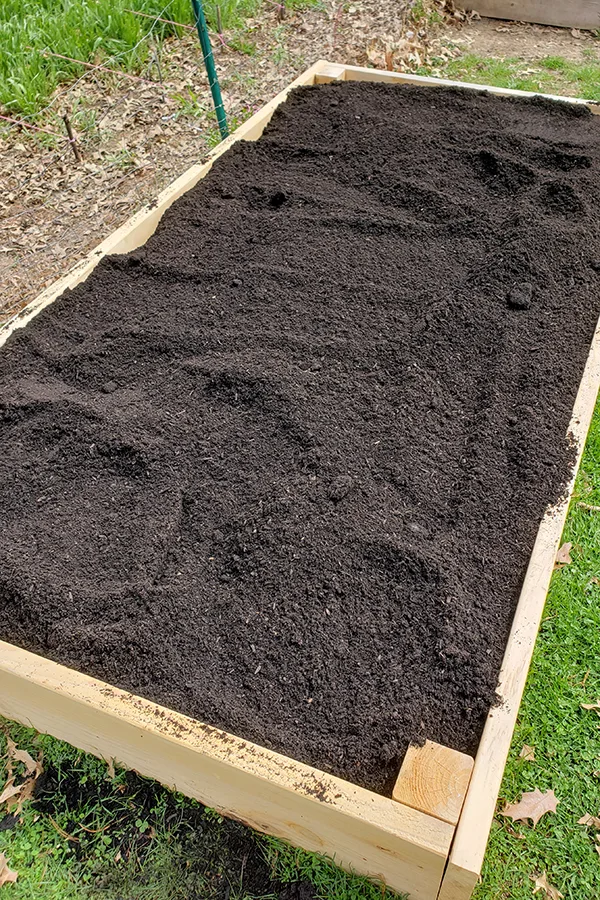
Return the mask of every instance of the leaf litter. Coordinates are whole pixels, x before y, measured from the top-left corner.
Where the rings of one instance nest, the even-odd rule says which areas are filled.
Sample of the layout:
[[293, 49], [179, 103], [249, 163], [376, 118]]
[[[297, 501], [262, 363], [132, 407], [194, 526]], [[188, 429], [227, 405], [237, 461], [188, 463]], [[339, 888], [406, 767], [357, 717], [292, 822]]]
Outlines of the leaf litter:
[[[0, 806], [6, 803], [6, 812], [20, 814], [26, 801], [32, 799], [38, 779], [42, 773], [42, 752], [36, 761], [26, 750], [19, 749], [14, 741], [7, 736], [6, 781], [0, 795]], [[24, 771], [20, 770], [22, 765]]]
[[582, 825], [589, 827], [594, 827], [600, 830], [600, 817], [589, 815], [591, 814], [585, 814], [579, 819], [577, 824]]
[[525, 744], [519, 753], [519, 757], [525, 761], [535, 761], [535, 748]]
[[534, 828], [542, 816], [549, 812], [556, 812], [556, 808], [559, 802], [552, 789], [542, 792], [537, 788], [533, 791], [523, 793], [520, 800], [516, 803], [506, 804], [500, 815], [509, 817], [514, 821], [522, 821], [531, 820]]
[[558, 550], [555, 561], [555, 568], [561, 568], [565, 565], [572, 564], [572, 559], [570, 554], [572, 547], [572, 542], [565, 542]]
[[5, 854], [0, 852], [0, 887], [6, 884], [16, 883], [18, 877], [18, 873], [10, 869]]
[[540, 876], [531, 876], [534, 881], [534, 894], [538, 893], [540, 890], [544, 892], [545, 897], [551, 900], [561, 900], [564, 896], [557, 888], [548, 882], [547, 873], [543, 872]]

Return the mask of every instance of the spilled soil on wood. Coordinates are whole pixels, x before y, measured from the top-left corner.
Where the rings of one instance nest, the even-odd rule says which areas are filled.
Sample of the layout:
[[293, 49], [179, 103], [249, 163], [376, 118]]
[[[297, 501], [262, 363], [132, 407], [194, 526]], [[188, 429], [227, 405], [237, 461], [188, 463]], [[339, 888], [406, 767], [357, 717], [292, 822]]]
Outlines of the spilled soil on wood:
[[371, 789], [388, 792], [408, 743], [428, 738], [474, 754], [491, 703], [511, 620], [540, 519], [547, 505], [562, 495], [574, 457], [565, 434], [600, 307], [600, 122], [584, 108], [443, 89], [341, 83], [296, 91], [257, 143], [239, 143], [215, 165], [209, 177], [174, 205], [144, 249], [103, 261], [93, 275], [10, 338], [0, 355], [0, 637]]

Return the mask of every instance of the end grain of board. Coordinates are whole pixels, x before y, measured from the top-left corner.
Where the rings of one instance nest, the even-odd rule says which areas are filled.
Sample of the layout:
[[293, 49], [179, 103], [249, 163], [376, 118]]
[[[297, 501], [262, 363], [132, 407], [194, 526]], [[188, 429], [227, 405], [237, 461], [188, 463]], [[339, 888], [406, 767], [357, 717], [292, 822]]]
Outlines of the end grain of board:
[[573, 454], [564, 436], [598, 313], [598, 124], [586, 109], [445, 90], [342, 83], [298, 91], [279, 112], [259, 143], [237, 146], [216, 164], [210, 176], [173, 206], [147, 245], [125, 258], [105, 259], [89, 279], [9, 339], [0, 357], [2, 427], [1, 524], [5, 565], [1, 580], [0, 637], [365, 786], [389, 792], [408, 742], [426, 738], [474, 754], [490, 703], [527, 560], [544, 510], [565, 489]]

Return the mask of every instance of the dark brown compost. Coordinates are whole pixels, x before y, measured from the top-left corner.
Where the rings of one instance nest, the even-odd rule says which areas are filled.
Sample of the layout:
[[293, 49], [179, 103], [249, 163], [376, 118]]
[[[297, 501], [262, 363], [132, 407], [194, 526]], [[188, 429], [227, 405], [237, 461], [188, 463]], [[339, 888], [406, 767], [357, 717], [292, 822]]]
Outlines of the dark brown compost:
[[216, 163], [211, 174], [170, 209], [144, 249], [104, 260], [89, 279], [46, 309], [0, 351], [0, 637], [376, 791], [389, 791], [408, 742], [428, 738], [474, 754], [491, 702], [514, 608], [543, 511], [563, 493], [574, 454], [565, 436], [600, 306], [600, 121], [585, 108], [444, 89], [366, 84], [341, 84], [296, 90], [258, 143], [239, 143]]

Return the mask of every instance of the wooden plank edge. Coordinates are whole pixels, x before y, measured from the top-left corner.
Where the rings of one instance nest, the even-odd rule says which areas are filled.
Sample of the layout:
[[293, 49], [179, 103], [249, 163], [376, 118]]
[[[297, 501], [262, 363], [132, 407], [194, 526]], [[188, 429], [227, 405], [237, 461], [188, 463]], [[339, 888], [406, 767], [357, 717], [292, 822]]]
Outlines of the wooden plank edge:
[[114, 760], [221, 811], [226, 815], [311, 851], [324, 853], [349, 870], [375, 878], [420, 900], [435, 900], [455, 829], [449, 824], [293, 760], [6, 643], [0, 641], [0, 715], [51, 734], [101, 758]]
[[521, 701], [544, 609], [553, 569], [586, 439], [595, 408], [600, 381], [600, 320], [596, 328], [576, 399], [568, 431], [577, 445], [576, 461], [564, 500], [547, 511], [540, 525], [518, 602], [499, 678], [498, 693], [502, 700], [501, 704], [491, 709], [488, 715], [476, 758], [470, 784], [451, 850], [448, 869], [440, 890], [439, 900], [468, 900], [470, 893], [457, 894], [452, 882], [456, 880], [467, 882], [465, 872], [477, 879], [481, 872], [486, 847]]
[[315, 84], [321, 84], [330, 83], [334, 81], [344, 81], [345, 79], [346, 66], [342, 64], [332, 63], [325, 62], [316, 75], [315, 80]]
[[317, 75], [329, 65], [325, 60], [318, 60], [314, 65], [307, 69], [210, 152], [206, 162], [193, 165], [159, 194], [157, 198], [145, 205], [83, 258], [67, 273], [47, 288], [0, 327], [0, 348], [15, 330], [22, 327], [66, 291], [84, 281], [106, 255], [127, 253], [144, 244], [156, 229], [164, 213], [178, 198], [191, 189], [209, 172], [214, 162], [239, 140], [257, 140], [263, 132], [277, 107], [286, 100], [290, 91], [299, 86], [314, 84]]
[[469, 900], [475, 887], [480, 880], [480, 875], [467, 869], [462, 869], [453, 862], [449, 862], [446, 869], [438, 896], [438, 900]]

